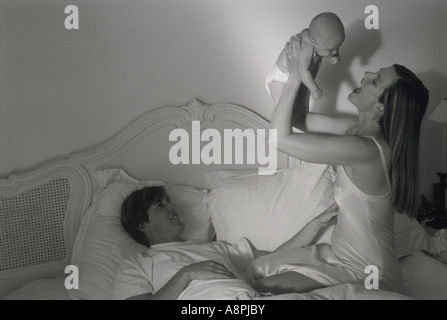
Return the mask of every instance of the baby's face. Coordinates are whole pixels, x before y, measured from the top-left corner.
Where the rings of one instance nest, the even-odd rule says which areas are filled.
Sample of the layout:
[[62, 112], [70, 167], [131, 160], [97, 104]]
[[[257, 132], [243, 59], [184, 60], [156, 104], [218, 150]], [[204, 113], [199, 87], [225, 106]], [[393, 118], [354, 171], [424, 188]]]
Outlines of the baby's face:
[[330, 57], [331, 64], [336, 64], [340, 60], [339, 55], [339, 48], [344, 41], [345, 37], [344, 30], [343, 26], [338, 23], [334, 21], [323, 18], [313, 22], [311, 24], [309, 27], [309, 35], [313, 44], [318, 55], [322, 57]]
[[316, 45], [315, 49], [319, 56], [324, 57], [328, 57], [336, 55], [338, 55], [338, 47], [336, 48], [318, 47]]
[[330, 57], [330, 64], [334, 64], [338, 63], [340, 59], [339, 54], [339, 48], [341, 45], [343, 41], [341, 37], [338, 39], [335, 38], [327, 39], [328, 40], [316, 38], [314, 37], [316, 43], [314, 46], [316, 51], [319, 56], [324, 57]]

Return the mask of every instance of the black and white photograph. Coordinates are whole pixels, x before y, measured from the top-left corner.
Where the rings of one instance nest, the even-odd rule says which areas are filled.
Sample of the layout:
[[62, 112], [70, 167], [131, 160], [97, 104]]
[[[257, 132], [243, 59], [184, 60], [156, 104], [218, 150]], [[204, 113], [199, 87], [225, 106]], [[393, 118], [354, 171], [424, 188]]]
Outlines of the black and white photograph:
[[441, 0], [21, 0], [0, 0], [0, 300], [180, 300], [167, 311], [170, 317], [266, 317], [298, 300], [447, 300], [447, 1]]

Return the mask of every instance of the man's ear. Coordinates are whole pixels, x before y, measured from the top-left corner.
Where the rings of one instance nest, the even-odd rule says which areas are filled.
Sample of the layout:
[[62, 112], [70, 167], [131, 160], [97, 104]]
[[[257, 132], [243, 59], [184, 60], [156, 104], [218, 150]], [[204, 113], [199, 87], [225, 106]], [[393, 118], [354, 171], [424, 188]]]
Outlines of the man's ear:
[[138, 230], [143, 232], [149, 229], [150, 229], [150, 223], [148, 222], [143, 222], [145, 223], [141, 223], [137, 228]]
[[316, 45], [317, 47], [317, 43], [316, 40], [312, 37], [310, 37], [310, 44], [315, 47]]
[[377, 102], [375, 105], [376, 110], [379, 114], [381, 118], [382, 117], [384, 113], [384, 104]]

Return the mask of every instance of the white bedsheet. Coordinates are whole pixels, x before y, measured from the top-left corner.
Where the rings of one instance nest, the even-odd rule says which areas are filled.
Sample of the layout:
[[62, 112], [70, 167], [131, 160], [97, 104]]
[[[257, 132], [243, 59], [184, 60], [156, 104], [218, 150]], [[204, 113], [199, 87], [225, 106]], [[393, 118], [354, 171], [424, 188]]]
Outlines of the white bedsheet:
[[40, 279], [27, 284], [23, 286], [19, 289], [8, 295], [4, 300], [71, 300], [64, 285], [65, 277], [59, 277], [61, 278], [47, 279]]
[[274, 296], [257, 298], [257, 299], [276, 300], [412, 300], [414, 299], [406, 295], [377, 289], [368, 290], [363, 285], [351, 284], [341, 284], [312, 291], [308, 293], [293, 293]]
[[[326, 288], [315, 290], [309, 293], [297, 294], [289, 294], [267, 297], [264, 299], [283, 300], [289, 299], [296, 300], [326, 300], [330, 299], [343, 300], [378, 300], [385, 300], [389, 299], [396, 300], [405, 300], [409, 299], [426, 300], [447, 300], [447, 266], [439, 261], [418, 250], [410, 255], [400, 259], [404, 280], [404, 290], [403, 294], [399, 294], [380, 290], [367, 290], [362, 285], [343, 284]], [[70, 299], [64, 286], [65, 277], [51, 279], [42, 279], [29, 283], [5, 298], [7, 300], [66, 300]]]
[[[342, 284], [336, 286], [315, 290], [309, 293], [293, 294], [285, 294], [281, 295], [264, 297], [258, 299], [277, 300], [404, 300], [413, 299], [408, 296], [381, 290], [367, 290], [362, 285]], [[5, 299], [10, 300], [69, 300], [69, 297], [64, 286], [65, 277], [53, 279], [40, 279], [24, 286], [10, 295]]]

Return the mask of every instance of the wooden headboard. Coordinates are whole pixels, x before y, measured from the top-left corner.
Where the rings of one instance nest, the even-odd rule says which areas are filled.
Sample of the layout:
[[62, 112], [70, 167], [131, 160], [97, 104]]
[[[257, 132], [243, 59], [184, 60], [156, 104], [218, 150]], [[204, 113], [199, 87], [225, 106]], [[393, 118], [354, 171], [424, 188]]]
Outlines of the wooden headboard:
[[[192, 121], [200, 121], [200, 129], [214, 128], [221, 132], [225, 129], [268, 129], [268, 121], [247, 108], [233, 104], [206, 104], [195, 99], [186, 105], [178, 107], [165, 107], [151, 110], [133, 121], [107, 140], [93, 147], [72, 152], [68, 157], [51, 160], [25, 172], [16, 172], [7, 177], [0, 178], [0, 299], [23, 284], [37, 279], [64, 276], [65, 267], [70, 264], [71, 252], [82, 217], [91, 202], [95, 181], [92, 174], [98, 170], [112, 168], [121, 168], [137, 179], [163, 180], [169, 183], [207, 188], [204, 172], [225, 168], [255, 168], [259, 165], [225, 165], [185, 164], [173, 165], [169, 158], [169, 151], [176, 142], [169, 141], [169, 134], [173, 129], [182, 128], [191, 133]], [[298, 164], [296, 160], [278, 152], [277, 163], [279, 169]]]

